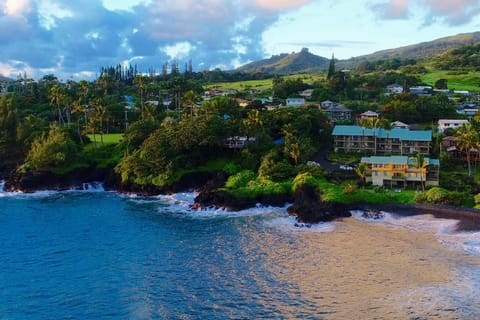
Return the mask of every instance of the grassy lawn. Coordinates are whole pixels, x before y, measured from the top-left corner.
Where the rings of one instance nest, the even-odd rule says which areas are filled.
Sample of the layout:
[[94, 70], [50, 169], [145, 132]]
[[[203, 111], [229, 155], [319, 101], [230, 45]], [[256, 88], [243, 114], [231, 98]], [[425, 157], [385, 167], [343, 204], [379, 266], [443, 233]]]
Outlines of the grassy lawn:
[[473, 92], [480, 92], [480, 72], [469, 72], [465, 74], [453, 74], [453, 72], [448, 70], [440, 70], [430, 69], [428, 73], [421, 76], [421, 80], [429, 85], [434, 86], [435, 82], [440, 79], [447, 79], [448, 83], [448, 88], [452, 90], [467, 90]]
[[[260, 89], [260, 90], [272, 88], [272, 83], [273, 79], [265, 79], [263, 80], [251, 80], [245, 81], [231, 82], [211, 83], [205, 86], [208, 89], [222, 89], [220, 90], [234, 89], [240, 91], [248, 89]], [[312, 83], [325, 80], [325, 74], [309, 73], [303, 74], [297, 74], [284, 76], [284, 79], [301, 79], [305, 83]]]
[[[123, 136], [123, 134], [119, 133], [114, 133], [112, 134], [104, 134], [103, 137], [103, 143], [107, 145], [108, 144], [117, 144], [122, 140]], [[101, 142], [101, 137], [98, 133], [96, 136], [95, 134], [95, 138], [98, 144], [99, 143]], [[94, 138], [92, 134], [87, 134], [88, 137], [93, 143], [94, 139]]]

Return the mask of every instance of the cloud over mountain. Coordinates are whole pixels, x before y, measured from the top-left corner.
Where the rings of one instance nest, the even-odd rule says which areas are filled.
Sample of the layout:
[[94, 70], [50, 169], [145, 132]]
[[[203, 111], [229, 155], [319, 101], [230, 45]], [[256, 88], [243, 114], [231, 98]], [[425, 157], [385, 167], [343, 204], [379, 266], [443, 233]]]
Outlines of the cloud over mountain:
[[64, 74], [91, 73], [98, 71], [101, 66], [130, 61], [138, 63], [141, 68], [158, 67], [176, 57], [184, 59], [192, 58], [197, 69], [216, 67], [230, 68], [244, 62], [262, 58], [263, 54], [261, 45], [263, 32], [276, 21], [280, 13], [295, 9], [312, 1], [308, 0], [285, 1], [259, 0], [164, 0], [139, 2], [135, 5], [122, 8], [110, 9], [99, 0], [0, 0], [0, 73], [12, 73], [19, 66], [36, 70], [37, 75], [56, 71]]
[[389, 0], [385, 1], [375, 1], [371, 6], [379, 15], [381, 18], [388, 19], [405, 19], [416, 10], [421, 9], [423, 10], [424, 14], [425, 25], [428, 25], [438, 20], [450, 25], [459, 25], [467, 23], [480, 14], [480, 2], [477, 0]]

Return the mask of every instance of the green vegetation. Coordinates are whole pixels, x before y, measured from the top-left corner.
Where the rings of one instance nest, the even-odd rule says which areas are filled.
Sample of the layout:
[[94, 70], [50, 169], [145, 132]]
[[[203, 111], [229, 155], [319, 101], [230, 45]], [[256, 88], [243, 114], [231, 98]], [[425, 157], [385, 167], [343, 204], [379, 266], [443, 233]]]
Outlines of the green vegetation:
[[447, 80], [448, 89], [453, 90], [466, 90], [472, 92], [480, 92], [480, 71], [462, 71], [440, 70], [431, 68], [427, 68], [428, 72], [420, 76], [420, 78], [424, 83], [432, 86], [433, 87], [438, 80], [443, 79]]
[[[102, 140], [103, 138], [103, 144], [107, 145], [108, 144], [118, 144], [122, 141], [123, 137], [123, 134], [121, 133], [114, 133], [110, 134], [103, 134]], [[92, 142], [94, 139], [93, 134], [87, 134], [87, 136]], [[95, 139], [98, 139], [96, 136]]]
[[[464, 47], [443, 56], [449, 58], [448, 66], [442, 65], [442, 70], [435, 69], [441, 59], [392, 58], [366, 62], [351, 71], [337, 70], [341, 64], [338, 60], [317, 59], [304, 50], [299, 54], [271, 57], [268, 67], [290, 70], [307, 67], [310, 62], [322, 63], [325, 71], [330, 64], [329, 73], [300, 73], [283, 76], [264, 73], [230, 73], [217, 70], [195, 73], [190, 70], [182, 74], [175, 68], [172, 74], [140, 75], [133, 69], [124, 70], [120, 67], [103, 68], [100, 77], [94, 81], [62, 82], [52, 75], [46, 76], [37, 82], [26, 79], [0, 84], [9, 93], [0, 97], [0, 162], [16, 166], [20, 172], [48, 171], [62, 175], [81, 168], [113, 168], [123, 181], [145, 186], [170, 186], [187, 173], [224, 171], [231, 175], [222, 189], [243, 198], [268, 194], [292, 194], [302, 183], [318, 187], [324, 200], [350, 204], [357, 202], [384, 203], [452, 203], [460, 205], [474, 205], [474, 196], [480, 193], [480, 179], [476, 159], [454, 160], [442, 155], [440, 188], [426, 188], [425, 192], [404, 190], [400, 192], [366, 185], [365, 166], [357, 166], [349, 172], [326, 173], [323, 169], [305, 164], [331, 147], [331, 122], [318, 106], [324, 100], [341, 102], [356, 114], [369, 110], [380, 111], [383, 121], [361, 125], [368, 127], [385, 128], [395, 120], [431, 128], [439, 118], [458, 118], [454, 103], [446, 94], [422, 97], [408, 93], [384, 95], [387, 84], [398, 83], [406, 87], [427, 84], [441, 88], [476, 91], [480, 84], [480, 72], [476, 72], [476, 47]], [[307, 101], [307, 108], [277, 108], [289, 97], [298, 97], [304, 89], [312, 89], [312, 95]], [[458, 146], [460, 151], [478, 147], [479, 126], [477, 120]], [[327, 158], [335, 164], [357, 164], [362, 155], [329, 153]], [[237, 91], [202, 102], [202, 96], [206, 89], [222, 90], [233, 89]], [[248, 104], [242, 108], [233, 98], [248, 99]], [[440, 134], [432, 147], [440, 155]], [[466, 55], [470, 64], [456, 61]], [[273, 102], [262, 102], [260, 98], [273, 97]], [[453, 96], [464, 101], [469, 98]]]

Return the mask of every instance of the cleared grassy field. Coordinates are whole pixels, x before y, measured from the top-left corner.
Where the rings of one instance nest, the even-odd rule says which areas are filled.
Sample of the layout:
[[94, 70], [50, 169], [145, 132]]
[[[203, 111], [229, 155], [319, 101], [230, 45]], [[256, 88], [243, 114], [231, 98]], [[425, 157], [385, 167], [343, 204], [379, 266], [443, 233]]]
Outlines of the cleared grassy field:
[[[268, 89], [272, 88], [273, 79], [265, 79], [263, 80], [252, 80], [235, 82], [231, 82], [211, 83], [206, 86], [207, 89], [222, 89], [220, 90], [234, 89], [240, 91], [250, 89], [260, 89], [258, 90]], [[305, 83], [312, 83], [318, 81], [323, 81], [325, 78], [325, 74], [295, 74], [293, 75], [289, 75], [282, 77], [285, 79], [301, 79]]]
[[[123, 134], [119, 133], [115, 133], [111, 134], [104, 134], [103, 137], [103, 143], [106, 144], [117, 144], [122, 140], [123, 136]], [[97, 142], [97, 143], [101, 142], [101, 137], [98, 133], [97, 135], [96, 133], [95, 138]], [[92, 134], [87, 134], [88, 137], [93, 143], [94, 139], [94, 138]]]
[[435, 82], [440, 79], [447, 79], [448, 84], [448, 88], [452, 90], [467, 90], [473, 92], [480, 92], [480, 72], [470, 72], [463, 74], [457, 74], [453, 71], [447, 70], [435, 70], [431, 69], [427, 74], [421, 76], [421, 80], [429, 85], [434, 86]]

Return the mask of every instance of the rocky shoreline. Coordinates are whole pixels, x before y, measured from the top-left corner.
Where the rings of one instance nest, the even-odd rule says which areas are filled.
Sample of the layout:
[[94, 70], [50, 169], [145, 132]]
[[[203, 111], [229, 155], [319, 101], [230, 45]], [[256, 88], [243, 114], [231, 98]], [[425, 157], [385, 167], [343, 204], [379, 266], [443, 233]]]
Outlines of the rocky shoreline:
[[359, 203], [347, 206], [342, 204], [321, 201], [321, 193], [307, 185], [302, 186], [296, 190], [295, 194], [262, 195], [255, 198], [239, 198], [225, 191], [217, 189], [223, 186], [228, 178], [228, 174], [224, 172], [207, 172], [186, 174], [172, 186], [161, 188], [154, 186], [142, 186], [131, 183], [123, 183], [118, 175], [114, 173], [112, 169], [101, 169], [83, 168], [64, 176], [58, 176], [48, 172], [41, 172], [21, 174], [15, 172], [6, 176], [0, 176], [0, 180], [5, 179], [4, 191], [12, 191], [33, 192], [41, 190], [59, 190], [82, 189], [84, 184], [92, 182], [103, 182], [105, 189], [127, 194], [135, 194], [145, 196], [151, 196], [161, 194], [169, 194], [187, 191], [195, 191], [199, 193], [191, 207], [195, 209], [210, 208], [220, 208], [230, 211], [238, 211], [254, 207], [260, 204], [267, 206], [283, 206], [291, 204], [287, 209], [289, 214], [295, 216], [299, 225], [309, 225], [321, 222], [326, 222], [351, 216], [351, 210], [361, 210], [374, 219], [381, 218], [381, 211], [388, 212], [400, 216], [411, 216], [429, 214], [440, 219], [453, 219], [459, 221], [456, 228], [459, 231], [480, 231], [480, 210], [440, 205], [430, 205], [414, 204], [410, 205], [398, 204], [373, 204]]

